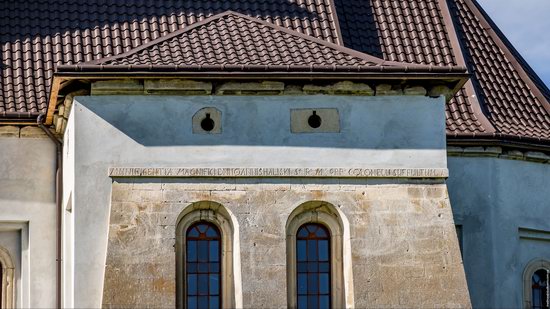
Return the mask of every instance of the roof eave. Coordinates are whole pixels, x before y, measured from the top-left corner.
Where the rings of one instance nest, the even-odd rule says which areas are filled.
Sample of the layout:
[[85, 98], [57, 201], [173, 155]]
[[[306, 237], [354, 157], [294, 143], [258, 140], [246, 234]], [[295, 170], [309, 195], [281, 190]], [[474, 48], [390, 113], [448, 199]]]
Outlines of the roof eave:
[[447, 133], [447, 144], [453, 146], [501, 146], [540, 151], [550, 152], [550, 139], [532, 137], [515, 135], [498, 133]]

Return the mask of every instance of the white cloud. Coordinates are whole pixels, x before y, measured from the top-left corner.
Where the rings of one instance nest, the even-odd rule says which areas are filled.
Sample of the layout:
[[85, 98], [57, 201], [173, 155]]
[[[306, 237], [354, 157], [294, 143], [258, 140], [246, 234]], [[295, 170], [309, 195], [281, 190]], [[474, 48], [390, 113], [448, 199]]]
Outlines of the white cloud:
[[544, 81], [548, 85], [550, 85], [550, 0], [479, 0], [480, 4], [509, 40]]

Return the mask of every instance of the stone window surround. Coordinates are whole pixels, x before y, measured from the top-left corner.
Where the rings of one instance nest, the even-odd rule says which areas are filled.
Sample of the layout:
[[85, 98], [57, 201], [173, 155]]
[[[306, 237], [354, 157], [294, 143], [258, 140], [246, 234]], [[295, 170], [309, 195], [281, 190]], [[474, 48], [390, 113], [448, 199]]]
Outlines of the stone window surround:
[[529, 262], [525, 268], [523, 275], [523, 287], [524, 291], [523, 292], [524, 308], [532, 309], [532, 277], [535, 272], [540, 269], [545, 269], [550, 272], [550, 260], [546, 259], [538, 258]]
[[291, 214], [288, 219], [286, 227], [287, 261], [287, 300], [288, 308], [297, 308], [296, 265], [296, 235], [298, 230], [303, 224], [310, 223], [318, 223], [323, 225], [329, 229], [331, 236], [331, 272], [332, 308], [352, 308], [354, 303], [353, 298], [353, 286], [351, 258], [351, 247], [349, 235], [349, 223], [343, 214], [332, 205], [332, 204], [320, 201], [310, 201], [298, 206]]
[[2, 277], [0, 282], [2, 291], [1, 292], [2, 299], [0, 301], [0, 308], [13, 308], [14, 302], [14, 280], [15, 266], [11, 257], [7, 249], [0, 247], [0, 265], [2, 268]]
[[176, 300], [177, 308], [184, 308], [185, 300], [184, 286], [185, 270], [185, 252], [186, 230], [193, 224], [200, 221], [210, 222], [218, 227], [221, 233], [222, 246], [221, 259], [222, 287], [221, 308], [242, 308], [242, 290], [241, 279], [240, 256], [239, 250], [233, 250], [233, 248], [240, 248], [239, 241], [238, 224], [234, 216], [224, 207], [219, 203], [208, 201], [202, 201], [191, 204], [185, 208], [179, 216], [176, 231]]

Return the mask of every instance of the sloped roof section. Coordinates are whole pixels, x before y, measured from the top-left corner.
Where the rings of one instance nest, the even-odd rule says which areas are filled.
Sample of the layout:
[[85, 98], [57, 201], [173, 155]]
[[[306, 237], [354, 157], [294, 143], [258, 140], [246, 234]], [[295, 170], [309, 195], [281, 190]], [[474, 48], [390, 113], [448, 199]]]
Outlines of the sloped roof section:
[[543, 93], [547, 91], [546, 87], [540, 87], [540, 80], [536, 78], [539, 84], [535, 83], [533, 79], [534, 73], [501, 35], [497, 28], [479, 6], [469, 0], [451, 0], [450, 5], [453, 18], [458, 27], [458, 33], [468, 67], [473, 74], [472, 80], [475, 86], [477, 94], [484, 107], [490, 122], [495, 126], [497, 133], [550, 139], [550, 105], [548, 101], [548, 94]]
[[[463, 65], [451, 43], [452, 37], [449, 29], [452, 25], [449, 20], [445, 18], [446, 6], [440, 0], [408, 0], [404, 1], [384, 0], [335, 0], [343, 42], [347, 47], [379, 57], [389, 61], [397, 61], [430, 65], [446, 66], [451, 65]], [[451, 134], [458, 133], [466, 133], [470, 134], [490, 132], [491, 127], [484, 124], [484, 116], [476, 111], [480, 109], [476, 102], [471, 100], [466, 90], [462, 89], [446, 104], [446, 114], [447, 132]]]
[[472, 76], [473, 87], [461, 89], [446, 107], [447, 133], [454, 136], [501, 134], [539, 138], [550, 138], [548, 119], [550, 111], [548, 103], [550, 97], [548, 89], [507, 41], [495, 25], [474, 0], [406, 0], [402, 1], [386, 0], [335, 0], [343, 42], [347, 47], [377, 56], [389, 61], [402, 61], [433, 65], [467, 65]]
[[164, 0], [160, 1], [138, 0], [127, 1], [117, 0], [30, 0], [26, 1], [0, 1], [0, 118], [15, 118], [34, 117], [46, 111], [53, 73], [57, 65], [82, 63], [127, 52], [151, 41], [217, 14], [232, 10], [333, 43], [340, 43], [338, 26], [333, 14], [332, 2], [328, 0], [234, 0], [230, 1], [208, 0], [194, 1]]
[[271, 66], [371, 66], [384, 65], [386, 61], [318, 39], [241, 14], [229, 11], [214, 16], [135, 49], [121, 55], [90, 62], [82, 65], [131, 66], [156, 66], [165, 65], [186, 67], [206, 65], [211, 66], [236, 65]]

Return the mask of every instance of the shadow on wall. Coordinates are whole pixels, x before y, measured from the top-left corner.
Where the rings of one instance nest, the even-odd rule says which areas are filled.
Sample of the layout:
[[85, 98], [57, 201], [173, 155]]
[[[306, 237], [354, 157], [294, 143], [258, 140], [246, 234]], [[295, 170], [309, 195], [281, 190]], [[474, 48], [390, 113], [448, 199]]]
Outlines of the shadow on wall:
[[[79, 122], [85, 121], [100, 126], [106, 122], [136, 142], [144, 146], [215, 146], [224, 145], [306, 147], [351, 149], [404, 150], [412, 149], [431, 150], [445, 149], [445, 136], [442, 105], [434, 104], [427, 104], [426, 100], [434, 100], [426, 97], [383, 97], [367, 101], [360, 97], [330, 96], [269, 96], [265, 97], [253, 96], [184, 96], [93, 96], [76, 98], [78, 102], [85, 108], [83, 113], [87, 116], [79, 116]], [[322, 133], [291, 133], [291, 110], [296, 108], [313, 109], [320, 108], [330, 108], [339, 110], [336, 118], [339, 123], [338, 132]], [[197, 134], [193, 128], [193, 115], [207, 106], [214, 107], [221, 112], [221, 126], [212, 125], [221, 131], [216, 134]]]

